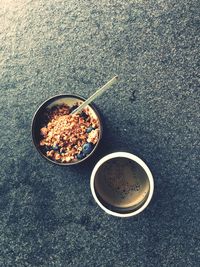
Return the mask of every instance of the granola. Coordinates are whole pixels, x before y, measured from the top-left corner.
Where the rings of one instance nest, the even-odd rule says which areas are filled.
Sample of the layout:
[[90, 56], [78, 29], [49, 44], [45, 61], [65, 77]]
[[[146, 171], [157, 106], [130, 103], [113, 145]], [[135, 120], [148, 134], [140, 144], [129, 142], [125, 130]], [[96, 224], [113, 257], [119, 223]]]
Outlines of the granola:
[[40, 144], [45, 155], [53, 160], [58, 161], [64, 163], [74, 162], [82, 159], [92, 152], [93, 149], [99, 138], [99, 122], [98, 118], [93, 116], [90, 111], [89, 108], [85, 108], [80, 114], [70, 114], [72, 110], [78, 106], [78, 102], [72, 107], [67, 106], [69, 105], [64, 104], [56, 106], [49, 110], [46, 114], [47, 122], [40, 130], [41, 137]]

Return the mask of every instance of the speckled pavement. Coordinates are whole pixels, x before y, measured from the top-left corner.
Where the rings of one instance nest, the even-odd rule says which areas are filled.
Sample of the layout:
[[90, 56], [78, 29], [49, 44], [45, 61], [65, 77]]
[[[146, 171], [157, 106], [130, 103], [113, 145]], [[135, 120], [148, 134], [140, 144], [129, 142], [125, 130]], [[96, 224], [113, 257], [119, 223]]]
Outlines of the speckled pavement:
[[[1, 105], [0, 152], [0, 267], [43, 266], [110, 267], [198, 267], [200, 263], [200, 212], [199, 145], [199, 78], [198, 73], [199, 61], [199, 12], [200, 8], [198, 0], [165, 0], [106, 1], [22, 0], [0, 0], [0, 99]], [[74, 93], [86, 97], [90, 96], [95, 90], [116, 74], [120, 77], [119, 83], [95, 101], [104, 121], [104, 132], [103, 141], [94, 158], [87, 164], [65, 168], [53, 165], [42, 159], [33, 146], [31, 139], [31, 120], [36, 109], [46, 99], [57, 94], [66, 93]], [[151, 169], [155, 180], [155, 194], [148, 208], [140, 215], [127, 219], [114, 218], [104, 213], [94, 202], [90, 192], [89, 181], [92, 169], [99, 158], [113, 151], [128, 151], [141, 157]]]

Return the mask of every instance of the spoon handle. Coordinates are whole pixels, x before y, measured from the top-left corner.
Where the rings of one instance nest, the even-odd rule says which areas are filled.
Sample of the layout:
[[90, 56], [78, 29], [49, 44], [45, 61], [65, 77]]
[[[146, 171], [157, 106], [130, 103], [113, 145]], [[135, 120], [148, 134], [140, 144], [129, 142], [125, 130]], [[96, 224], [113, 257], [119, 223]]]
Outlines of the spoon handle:
[[76, 114], [80, 112], [91, 102], [99, 96], [118, 80], [118, 76], [114, 76], [113, 78], [100, 88], [92, 95], [86, 100], [77, 108], [70, 113], [72, 114]]

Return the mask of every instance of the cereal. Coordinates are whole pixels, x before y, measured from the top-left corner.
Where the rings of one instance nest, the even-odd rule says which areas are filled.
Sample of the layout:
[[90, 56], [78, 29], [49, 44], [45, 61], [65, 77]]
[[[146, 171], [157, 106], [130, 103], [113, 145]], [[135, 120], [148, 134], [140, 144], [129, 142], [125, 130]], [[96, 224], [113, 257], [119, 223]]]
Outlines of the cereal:
[[47, 118], [46, 123], [40, 130], [41, 137], [40, 144], [46, 156], [53, 160], [65, 163], [74, 162], [82, 159], [92, 151], [95, 145], [98, 141], [99, 135], [99, 120], [91, 115], [89, 108], [85, 108], [80, 114], [70, 114], [71, 111], [75, 109], [78, 105], [78, 103], [70, 108], [68, 105], [64, 104], [54, 107], [45, 114]]
[[88, 135], [87, 142], [89, 142], [90, 144], [90, 142], [94, 144], [98, 141], [98, 129], [95, 129], [91, 131]]

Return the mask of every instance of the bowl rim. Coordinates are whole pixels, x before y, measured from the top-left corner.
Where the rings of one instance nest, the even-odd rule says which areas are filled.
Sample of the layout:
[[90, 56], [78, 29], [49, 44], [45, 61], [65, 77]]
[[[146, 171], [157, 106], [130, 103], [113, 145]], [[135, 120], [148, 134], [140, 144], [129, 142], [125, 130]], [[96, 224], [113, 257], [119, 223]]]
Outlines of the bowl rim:
[[[105, 156], [99, 160], [93, 169], [90, 179], [90, 187], [92, 195], [97, 204], [107, 213], [114, 216], [119, 217], [129, 217], [134, 216], [142, 212], [149, 204], [152, 198], [154, 190], [154, 181], [153, 176], [150, 170], [146, 164], [142, 159], [135, 155], [128, 152], [114, 152]], [[147, 175], [150, 185], [149, 194], [146, 200], [139, 209], [136, 210], [131, 212], [123, 213], [113, 211], [104, 206], [100, 201], [97, 196], [94, 186], [95, 176], [98, 170], [102, 165], [104, 163], [109, 160], [114, 158], [118, 158], [119, 157], [123, 157], [132, 160], [140, 165], [143, 169]]]
[[48, 161], [56, 165], [65, 166], [76, 165], [81, 163], [88, 159], [94, 153], [98, 146], [102, 138], [103, 129], [103, 125], [101, 117], [96, 107], [93, 103], [90, 103], [89, 105], [92, 109], [96, 115], [99, 121], [100, 126], [99, 129], [99, 137], [97, 143], [96, 143], [94, 148], [91, 153], [81, 160], [79, 160], [75, 162], [64, 163], [52, 160], [43, 154], [39, 148], [39, 147], [36, 142], [36, 139], [34, 133], [34, 128], [36, 120], [37, 115], [40, 110], [49, 102], [51, 102], [49, 104], [54, 101], [55, 101], [60, 98], [76, 98], [79, 100], [85, 101], [86, 99], [83, 97], [79, 95], [75, 94], [57, 94], [59, 95], [55, 95], [47, 99], [41, 103], [34, 113], [31, 124], [31, 130], [32, 142], [34, 146], [40, 155]]

